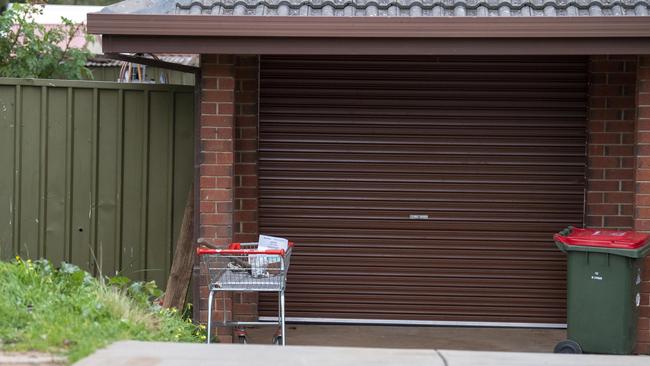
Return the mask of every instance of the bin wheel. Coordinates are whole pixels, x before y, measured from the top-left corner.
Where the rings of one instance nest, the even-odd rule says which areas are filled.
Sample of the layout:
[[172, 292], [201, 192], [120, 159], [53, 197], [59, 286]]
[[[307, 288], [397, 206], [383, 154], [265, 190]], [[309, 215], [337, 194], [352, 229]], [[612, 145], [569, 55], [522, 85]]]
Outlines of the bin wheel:
[[272, 341], [273, 343], [273, 344], [282, 346], [282, 336], [274, 336]]
[[238, 336], [239, 345], [240, 344], [248, 344], [248, 340], [246, 336]]
[[565, 340], [560, 342], [556, 345], [554, 349], [554, 353], [580, 354], [584, 353], [583, 352], [581, 346], [576, 342], [572, 340]]

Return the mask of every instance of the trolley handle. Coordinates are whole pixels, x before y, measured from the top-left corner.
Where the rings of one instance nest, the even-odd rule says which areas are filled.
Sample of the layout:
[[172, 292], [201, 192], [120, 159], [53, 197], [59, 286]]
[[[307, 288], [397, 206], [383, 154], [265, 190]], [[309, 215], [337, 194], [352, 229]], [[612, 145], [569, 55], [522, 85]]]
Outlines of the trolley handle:
[[261, 251], [257, 250], [237, 249], [219, 249], [201, 248], [197, 248], [197, 253], [199, 256], [202, 255], [219, 254], [224, 255], [248, 255], [246, 254], [275, 255], [284, 256], [286, 252], [285, 250], [269, 250]]
[[[237, 250], [241, 249], [242, 243], [236, 242], [230, 244], [227, 249], [232, 250]], [[294, 243], [292, 242], [288, 242], [288, 248], [292, 248], [294, 247]], [[242, 244], [248, 245], [252, 244], [250, 243], [244, 243]], [[253, 250], [255, 249], [250, 249]], [[255, 242], [254, 244], [256, 244]]]
[[[227, 249], [214, 249], [205, 247], [201, 247], [197, 248], [197, 255], [201, 256], [202, 255], [218, 254], [225, 255], [238, 255], [257, 254], [274, 255], [278, 255], [284, 257], [287, 251], [283, 250], [262, 250], [264, 251], [253, 249], [241, 249], [241, 243], [231, 243]], [[290, 251], [293, 248], [294, 244], [293, 242], [288, 242], [288, 247]]]

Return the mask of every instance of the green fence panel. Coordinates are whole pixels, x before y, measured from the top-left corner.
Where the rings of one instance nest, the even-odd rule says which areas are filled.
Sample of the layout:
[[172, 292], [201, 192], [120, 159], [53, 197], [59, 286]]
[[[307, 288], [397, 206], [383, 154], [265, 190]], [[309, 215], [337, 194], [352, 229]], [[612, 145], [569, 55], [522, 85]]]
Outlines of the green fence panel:
[[0, 78], [0, 257], [5, 260], [17, 255], [33, 258], [47, 258], [56, 263], [63, 261], [74, 263], [91, 272], [109, 275], [121, 274], [140, 280], [154, 280], [161, 286], [165, 286], [193, 172], [194, 99], [192, 86], [137, 84], [124, 84], [104, 82], [18, 79]]

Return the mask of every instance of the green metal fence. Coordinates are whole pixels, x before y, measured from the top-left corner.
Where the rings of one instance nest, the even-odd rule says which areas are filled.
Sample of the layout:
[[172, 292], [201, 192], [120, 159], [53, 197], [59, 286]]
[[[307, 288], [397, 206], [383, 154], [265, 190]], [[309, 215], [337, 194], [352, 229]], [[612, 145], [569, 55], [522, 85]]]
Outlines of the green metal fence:
[[193, 133], [194, 105], [193, 88], [189, 86], [125, 84], [101, 82], [21, 79], [0, 79], [0, 256], [4, 259], [17, 255], [34, 258], [45, 257], [55, 262], [68, 261], [92, 271], [112, 275], [120, 273], [136, 279], [156, 280], [159, 285], [164, 286], [171, 263], [174, 247], [193, 174]]

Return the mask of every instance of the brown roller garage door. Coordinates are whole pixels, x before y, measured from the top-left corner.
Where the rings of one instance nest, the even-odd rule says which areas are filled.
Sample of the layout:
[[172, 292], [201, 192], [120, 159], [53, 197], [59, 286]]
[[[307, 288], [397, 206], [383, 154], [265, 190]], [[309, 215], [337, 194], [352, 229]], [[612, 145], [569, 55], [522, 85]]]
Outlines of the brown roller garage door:
[[[298, 245], [292, 260], [287, 295], [287, 316], [302, 318], [407, 320], [415, 321], [565, 323], [565, 265], [563, 255], [555, 248], [550, 235], [568, 224], [582, 225], [585, 177], [586, 64], [582, 57], [436, 58], [264, 57], [261, 64], [260, 119], [260, 232], [292, 238]], [[275, 315], [276, 298], [261, 296], [260, 315]]]

